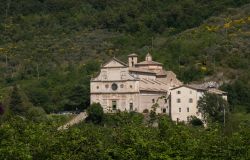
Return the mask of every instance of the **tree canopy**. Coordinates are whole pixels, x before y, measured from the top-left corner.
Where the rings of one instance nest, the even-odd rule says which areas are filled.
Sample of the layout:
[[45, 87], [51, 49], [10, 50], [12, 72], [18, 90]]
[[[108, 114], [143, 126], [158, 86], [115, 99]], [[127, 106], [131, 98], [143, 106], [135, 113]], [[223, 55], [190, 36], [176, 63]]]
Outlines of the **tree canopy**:
[[219, 95], [214, 94], [210, 93], [204, 93], [206, 94], [202, 97], [200, 99], [197, 106], [199, 111], [202, 115], [202, 116], [206, 122], [212, 121], [213, 122], [219, 122], [223, 123], [225, 119], [224, 119], [226, 115], [227, 115], [229, 111], [227, 101], [225, 100]]

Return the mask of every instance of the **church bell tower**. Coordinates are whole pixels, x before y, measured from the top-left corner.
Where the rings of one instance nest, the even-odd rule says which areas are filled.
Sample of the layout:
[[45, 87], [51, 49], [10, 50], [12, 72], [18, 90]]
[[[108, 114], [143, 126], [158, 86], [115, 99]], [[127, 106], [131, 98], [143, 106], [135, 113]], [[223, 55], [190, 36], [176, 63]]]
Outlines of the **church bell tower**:
[[136, 63], [137, 65], [138, 59], [138, 55], [134, 53], [129, 55], [128, 54], [128, 59], [129, 67], [134, 67], [135, 65]]

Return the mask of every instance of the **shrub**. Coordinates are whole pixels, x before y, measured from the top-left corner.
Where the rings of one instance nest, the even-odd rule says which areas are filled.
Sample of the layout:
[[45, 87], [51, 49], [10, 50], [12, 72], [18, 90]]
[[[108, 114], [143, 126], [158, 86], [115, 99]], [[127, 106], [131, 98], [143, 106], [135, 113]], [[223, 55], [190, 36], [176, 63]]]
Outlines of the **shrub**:
[[87, 110], [88, 118], [87, 116], [86, 121], [89, 121], [94, 123], [95, 124], [99, 124], [103, 121], [104, 115], [103, 109], [101, 105], [99, 104], [101, 103], [93, 103]]
[[32, 107], [28, 109], [27, 114], [27, 118], [33, 121], [38, 122], [44, 120], [46, 118], [46, 114], [44, 110], [42, 109], [44, 108], [38, 107]]
[[148, 109], [144, 109], [143, 112], [144, 113], [149, 113], [149, 110]]
[[202, 120], [196, 117], [196, 116], [191, 116], [190, 118], [192, 119], [188, 122], [193, 126], [203, 126], [203, 124]]

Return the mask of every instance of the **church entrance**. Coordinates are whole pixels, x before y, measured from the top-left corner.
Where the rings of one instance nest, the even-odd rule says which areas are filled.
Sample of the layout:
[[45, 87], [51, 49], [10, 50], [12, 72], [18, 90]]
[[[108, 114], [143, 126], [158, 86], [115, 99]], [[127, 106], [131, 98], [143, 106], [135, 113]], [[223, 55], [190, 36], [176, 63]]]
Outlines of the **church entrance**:
[[133, 104], [134, 103], [130, 102], [129, 107], [130, 111], [133, 111]]
[[117, 110], [117, 101], [112, 101], [112, 110], [115, 111]]

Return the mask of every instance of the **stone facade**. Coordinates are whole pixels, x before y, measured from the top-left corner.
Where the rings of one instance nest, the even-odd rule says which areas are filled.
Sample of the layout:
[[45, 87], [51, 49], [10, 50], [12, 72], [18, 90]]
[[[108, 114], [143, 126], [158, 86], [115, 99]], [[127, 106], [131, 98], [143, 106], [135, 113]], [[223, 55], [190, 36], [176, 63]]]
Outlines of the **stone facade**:
[[227, 100], [227, 93], [217, 89], [213, 88], [208, 88], [201, 85], [181, 85], [183, 86], [176, 87], [171, 89], [171, 94], [170, 113], [171, 119], [178, 122], [178, 121], [182, 121], [186, 122], [190, 120], [190, 116], [195, 116], [201, 119], [202, 119], [202, 115], [199, 112], [197, 107], [199, 99], [203, 96], [206, 92], [215, 94], [220, 95], [223, 99]]
[[183, 85], [183, 86], [178, 87], [171, 89], [171, 119], [178, 122], [179, 121], [189, 121], [189, 117], [191, 116], [195, 116], [199, 118], [201, 118], [201, 116], [198, 111], [197, 104], [199, 99], [204, 95], [204, 91], [203, 89], [199, 89], [188, 86]]
[[94, 78], [92, 78], [90, 83], [91, 97], [91, 103], [100, 103], [106, 113], [111, 113], [119, 111], [126, 111], [149, 112], [154, 104], [158, 104], [156, 112], [158, 113], [167, 114], [175, 121], [188, 121], [188, 117], [193, 116], [202, 117], [198, 112], [197, 105], [198, 101], [203, 95], [205, 91], [221, 95], [221, 96], [227, 100], [226, 93], [215, 88], [207, 89], [206, 87], [199, 85], [183, 85], [176, 77], [175, 73], [171, 71], [165, 71], [162, 64], [154, 61], [151, 55], [147, 54], [144, 61], [138, 63], [138, 57], [135, 53], [128, 55], [128, 64], [125, 63], [115, 58], [112, 59], [101, 67], [99, 74]]
[[[96, 77], [91, 80], [91, 103], [95, 102], [100, 103], [103, 107], [105, 112], [116, 112], [117, 110], [126, 111], [149, 112], [153, 104], [157, 103], [159, 106], [157, 109], [157, 113], [169, 113], [169, 102], [167, 99], [169, 95], [169, 88], [174, 86], [178, 86], [182, 84], [176, 77], [176, 75], [172, 72], [163, 70], [162, 64], [157, 62], [153, 62], [151, 54], [147, 54], [145, 61], [138, 63], [138, 58], [136, 54], [132, 54], [128, 56], [128, 65], [115, 58], [112, 59], [101, 67], [101, 70], [97, 77]], [[167, 82], [171, 79], [171, 83]]]

